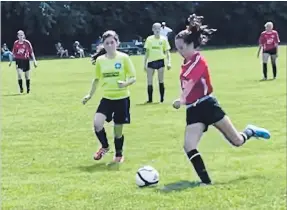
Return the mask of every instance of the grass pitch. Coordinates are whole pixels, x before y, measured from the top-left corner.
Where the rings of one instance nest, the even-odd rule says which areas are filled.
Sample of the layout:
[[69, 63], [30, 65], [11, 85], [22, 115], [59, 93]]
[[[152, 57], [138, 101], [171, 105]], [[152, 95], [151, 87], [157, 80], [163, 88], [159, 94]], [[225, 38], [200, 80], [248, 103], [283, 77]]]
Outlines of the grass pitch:
[[[99, 146], [92, 129], [92, 120], [101, 96], [101, 91], [96, 92], [95, 96], [85, 107], [81, 103], [82, 97], [86, 95], [90, 87], [94, 69], [88, 59], [44, 60], [38, 61], [39, 67], [32, 71], [31, 94], [17, 95], [18, 91], [15, 68], [8, 68], [6, 63], [2, 63], [1, 81], [2, 87], [1, 95], [2, 133], [1, 139], [2, 177], [2, 209], [41, 210], [113, 210], [185, 210], [270, 209], [285, 209], [286, 201], [286, 46], [281, 46], [278, 63], [278, 79], [274, 81], [258, 82], [262, 77], [260, 60], [256, 58], [256, 48], [245, 48], [203, 51], [209, 65], [216, 96], [222, 106], [238, 129], [242, 130], [246, 124], [251, 123], [268, 128], [273, 136], [269, 142], [252, 140], [240, 148], [234, 148], [225, 141], [219, 132], [212, 128], [204, 135], [199, 148], [214, 184], [208, 187], [193, 187], [192, 182], [198, 179], [191, 165], [187, 160], [182, 150], [185, 121], [185, 109], [173, 110], [171, 102], [179, 96], [179, 69], [182, 59], [176, 54], [172, 55], [173, 69], [165, 74], [166, 100], [164, 104], [143, 105], [146, 99], [146, 80], [143, 68], [143, 56], [132, 57], [137, 69], [137, 82], [131, 89], [131, 105], [132, 123], [124, 128], [126, 140], [124, 150], [126, 161], [118, 167], [108, 167], [104, 165], [112, 159], [113, 153], [109, 153], [101, 162], [93, 161], [92, 156]], [[138, 189], [135, 184], [135, 175], [138, 168], [148, 164], [156, 168], [160, 174], [160, 183], [156, 188]], [[111, 145], [113, 145], [112, 124], [106, 126]], [[158, 85], [154, 82], [154, 100], [159, 101]], [[268, 70], [270, 78], [272, 70], [269, 63]]]

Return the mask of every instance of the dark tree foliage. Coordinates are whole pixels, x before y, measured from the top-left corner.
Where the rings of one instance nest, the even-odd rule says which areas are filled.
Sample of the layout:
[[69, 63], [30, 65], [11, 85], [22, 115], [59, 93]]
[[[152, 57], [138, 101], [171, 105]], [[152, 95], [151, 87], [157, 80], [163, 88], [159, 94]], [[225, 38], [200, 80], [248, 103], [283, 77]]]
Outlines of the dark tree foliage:
[[16, 34], [17, 30], [22, 29], [26, 32], [27, 38], [32, 41], [37, 54], [55, 54], [55, 49], [54, 44], [60, 40], [66, 48], [71, 49], [73, 41], [78, 40], [87, 48], [106, 30], [111, 29], [115, 30], [120, 36], [121, 41], [128, 41], [139, 36], [145, 37], [151, 34], [151, 27], [154, 22], [160, 22], [165, 21], [176, 33], [185, 28], [185, 19], [190, 14], [194, 12], [205, 17], [205, 22], [213, 28], [217, 28], [218, 31], [209, 44], [218, 46], [231, 45], [252, 45], [257, 44], [257, 40], [259, 35], [264, 28], [265, 21], [273, 21], [276, 29], [279, 33], [282, 41], [286, 41], [287, 33], [287, 2], [277, 2], [273, 1], [265, 2], [184, 2], [177, 1], [171, 2], [158, 1], [152, 2], [76, 2], [70, 1], [62, 2], [56, 1], [34, 2], [23, 2], [7, 1], [1, 3], [1, 40], [11, 46], [16, 38]]

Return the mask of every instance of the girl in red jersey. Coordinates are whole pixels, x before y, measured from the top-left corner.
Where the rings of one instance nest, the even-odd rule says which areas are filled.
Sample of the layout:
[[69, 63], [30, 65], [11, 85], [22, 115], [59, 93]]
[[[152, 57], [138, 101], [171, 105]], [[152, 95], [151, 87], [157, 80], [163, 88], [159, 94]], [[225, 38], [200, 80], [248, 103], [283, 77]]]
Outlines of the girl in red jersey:
[[[20, 90], [20, 93], [23, 93], [23, 89], [21, 73], [24, 72], [26, 81], [27, 93], [31, 92], [30, 91], [30, 72], [29, 74], [30, 66], [30, 57], [32, 57], [34, 64], [35, 67], [37, 67], [37, 64], [31, 43], [27, 40], [25, 39], [25, 35], [23, 31], [19, 30], [17, 34], [18, 38], [19, 39], [14, 42], [14, 44], [12, 52], [15, 59], [17, 72], [18, 76], [18, 82]], [[11, 65], [11, 61], [9, 65], [10, 67]]]
[[279, 36], [277, 31], [273, 29], [273, 24], [272, 22], [268, 22], [264, 25], [266, 30], [262, 32], [259, 38], [259, 48], [258, 52], [257, 57], [259, 57], [261, 50], [262, 47], [263, 49], [263, 58], [262, 56], [263, 64], [263, 76], [264, 74], [263, 80], [267, 80], [267, 65], [269, 57], [271, 57], [271, 61], [273, 72], [273, 79], [276, 79], [277, 73], [276, 58], [277, 60], [278, 54], [278, 46], [280, 42]]
[[175, 100], [173, 103], [173, 108], [178, 109], [182, 105], [186, 105], [186, 125], [184, 147], [185, 152], [195, 169], [203, 184], [211, 184], [211, 179], [210, 179], [200, 154], [197, 149], [201, 137], [205, 131], [207, 131], [209, 125], [214, 125], [225, 137], [231, 144], [237, 147], [242, 146], [246, 141], [252, 137], [258, 137], [266, 139], [270, 139], [270, 134], [268, 130], [249, 124], [243, 132], [238, 132], [230, 120], [217, 102], [216, 98], [211, 95], [213, 90], [210, 78], [208, 66], [206, 61], [196, 49], [203, 43], [208, 41], [209, 37], [216, 29], [209, 29], [201, 24], [202, 17], [198, 18], [194, 14], [189, 17], [189, 25], [186, 30], [181, 31], [175, 38], [175, 44], [178, 51], [184, 58], [184, 63], [181, 70], [180, 77], [182, 92], [180, 99]]

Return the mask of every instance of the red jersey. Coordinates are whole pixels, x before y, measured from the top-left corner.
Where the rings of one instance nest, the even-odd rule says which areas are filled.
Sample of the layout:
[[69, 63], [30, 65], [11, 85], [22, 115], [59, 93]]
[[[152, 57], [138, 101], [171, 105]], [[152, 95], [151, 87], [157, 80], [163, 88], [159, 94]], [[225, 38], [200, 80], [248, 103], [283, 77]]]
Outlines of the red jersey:
[[259, 39], [259, 44], [264, 47], [263, 48], [264, 51], [273, 49], [277, 47], [280, 42], [279, 36], [277, 32], [278, 31], [272, 30], [271, 32], [267, 32], [267, 31], [262, 32]]
[[198, 53], [197, 53], [193, 55], [191, 59], [185, 62], [182, 66], [180, 77], [181, 85], [182, 90], [187, 94], [182, 95], [184, 102], [185, 100], [185, 104], [189, 104], [193, 103], [199, 99], [203, 97], [212, 93], [213, 89], [211, 82], [209, 73], [207, 63], [203, 57]]
[[33, 51], [32, 45], [31, 44], [28, 40], [24, 40], [23, 43], [20, 43], [19, 40], [16, 40], [14, 43], [12, 52], [15, 58], [18, 59], [29, 59]]

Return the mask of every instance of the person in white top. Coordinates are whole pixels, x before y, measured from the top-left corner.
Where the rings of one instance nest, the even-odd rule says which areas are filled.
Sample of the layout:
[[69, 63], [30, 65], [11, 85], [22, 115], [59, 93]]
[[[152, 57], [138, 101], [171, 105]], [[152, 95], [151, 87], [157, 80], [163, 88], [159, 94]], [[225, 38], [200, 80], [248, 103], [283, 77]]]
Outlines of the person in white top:
[[169, 33], [173, 31], [171, 28], [167, 27], [165, 22], [162, 22], [161, 26], [162, 25], [160, 32], [160, 36], [161, 34], [162, 36], [167, 37]]

